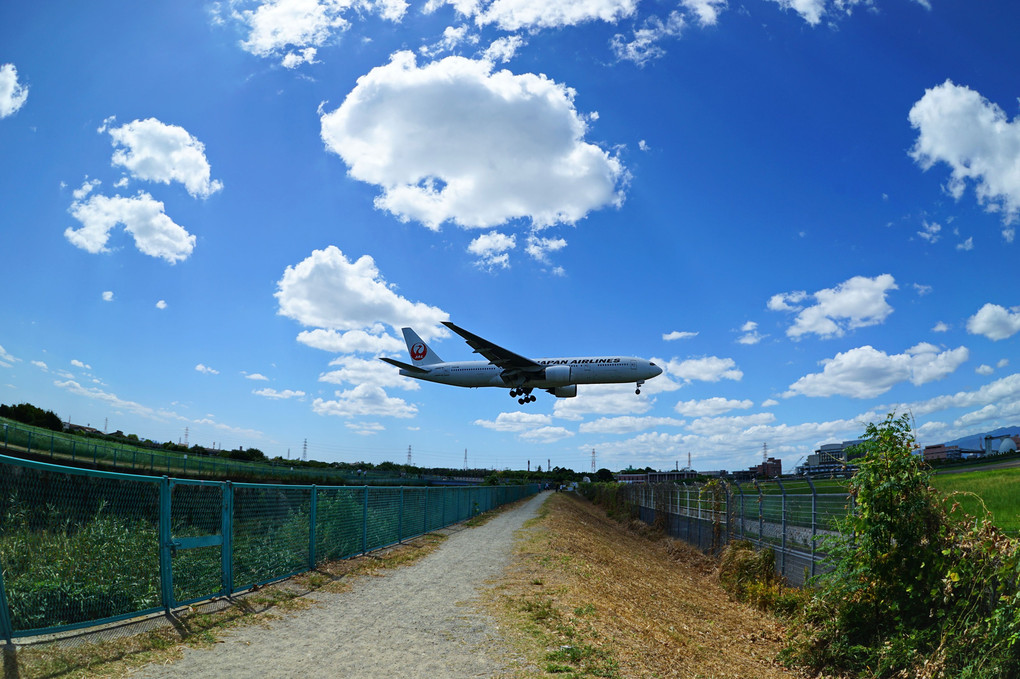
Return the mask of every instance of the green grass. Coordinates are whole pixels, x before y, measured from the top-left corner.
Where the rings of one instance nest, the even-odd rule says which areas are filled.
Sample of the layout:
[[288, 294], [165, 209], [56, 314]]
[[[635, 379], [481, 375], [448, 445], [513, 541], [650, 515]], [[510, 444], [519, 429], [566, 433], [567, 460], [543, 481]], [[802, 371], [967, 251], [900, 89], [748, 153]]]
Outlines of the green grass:
[[979, 518], [989, 517], [997, 527], [1009, 533], [1020, 533], [1020, 468], [1004, 468], [1000, 469], [933, 476], [931, 482], [934, 487], [951, 498], [952, 502], [960, 504], [958, 510]]

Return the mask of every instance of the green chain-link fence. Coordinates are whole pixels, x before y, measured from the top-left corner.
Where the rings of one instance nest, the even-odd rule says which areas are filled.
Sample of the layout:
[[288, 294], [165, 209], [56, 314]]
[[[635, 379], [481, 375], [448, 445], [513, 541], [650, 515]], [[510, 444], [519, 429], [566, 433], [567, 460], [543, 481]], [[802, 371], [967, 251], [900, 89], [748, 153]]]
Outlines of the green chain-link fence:
[[187, 480], [76, 469], [0, 456], [0, 640], [85, 627], [163, 610], [260, 585], [314, 568], [317, 563], [361, 554], [468, 519], [476, 514], [537, 493], [539, 486], [413, 487], [351, 487], [276, 485]]

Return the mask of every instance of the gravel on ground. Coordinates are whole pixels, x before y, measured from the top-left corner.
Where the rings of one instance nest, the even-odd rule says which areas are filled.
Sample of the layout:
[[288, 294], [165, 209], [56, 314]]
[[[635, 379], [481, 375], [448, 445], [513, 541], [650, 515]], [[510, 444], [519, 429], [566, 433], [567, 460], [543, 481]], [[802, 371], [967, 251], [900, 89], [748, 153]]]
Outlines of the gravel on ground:
[[501, 575], [511, 559], [516, 531], [535, 514], [549, 493], [542, 493], [480, 526], [456, 530], [434, 553], [414, 564], [377, 577], [356, 577], [347, 591], [339, 593], [319, 591], [309, 596], [314, 605], [259, 626], [239, 627], [223, 633], [221, 641], [210, 648], [186, 649], [180, 659], [164, 665], [147, 665], [130, 676], [151, 679], [167, 677], [258, 679], [298, 677], [419, 678], [509, 677], [523, 660], [514, 656], [503, 639], [495, 621], [479, 603], [479, 594]]

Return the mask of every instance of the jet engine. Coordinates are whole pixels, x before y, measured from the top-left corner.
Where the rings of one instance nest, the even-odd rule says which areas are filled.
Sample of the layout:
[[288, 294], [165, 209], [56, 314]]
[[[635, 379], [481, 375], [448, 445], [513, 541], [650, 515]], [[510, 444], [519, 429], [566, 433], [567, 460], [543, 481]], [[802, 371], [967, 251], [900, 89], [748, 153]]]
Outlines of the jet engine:
[[571, 367], [568, 365], [554, 365], [545, 368], [545, 382], [568, 384], [571, 380]]
[[550, 389], [548, 391], [558, 398], [571, 398], [577, 396], [577, 384], [573, 384], [567, 386]]

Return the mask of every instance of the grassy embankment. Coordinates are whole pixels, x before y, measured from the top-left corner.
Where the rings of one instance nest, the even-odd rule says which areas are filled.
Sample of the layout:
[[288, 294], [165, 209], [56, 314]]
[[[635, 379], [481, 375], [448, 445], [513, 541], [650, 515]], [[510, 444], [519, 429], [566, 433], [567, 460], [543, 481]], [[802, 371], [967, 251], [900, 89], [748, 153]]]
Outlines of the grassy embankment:
[[513, 564], [503, 579], [487, 595], [489, 609], [500, 619], [500, 628], [534, 667], [527, 677], [751, 677], [762, 678], [798, 676], [780, 667], [773, 659], [782, 647], [783, 631], [776, 618], [734, 601], [723, 590], [715, 577], [715, 561], [683, 542], [670, 539], [637, 521], [621, 523], [609, 518], [603, 509], [571, 494], [553, 494], [523, 534]]
[[1020, 468], [1007, 468], [950, 474], [940, 474], [932, 477], [931, 482], [933, 486], [959, 505], [959, 509], [967, 514], [983, 519], [987, 512], [992, 523], [1002, 530], [1012, 535], [1020, 534]]

